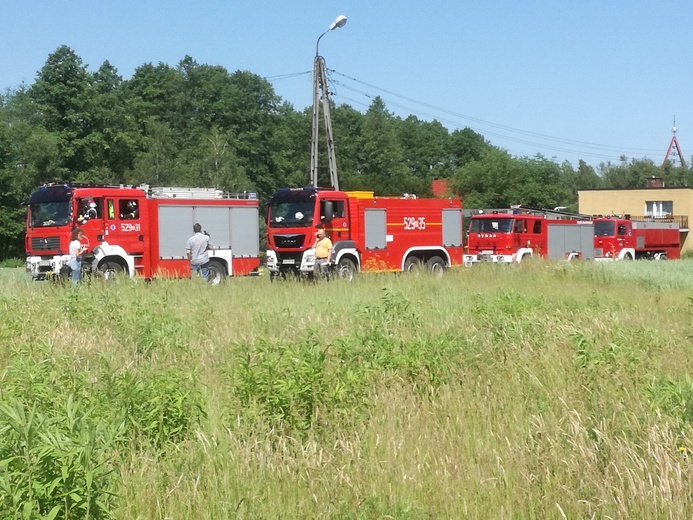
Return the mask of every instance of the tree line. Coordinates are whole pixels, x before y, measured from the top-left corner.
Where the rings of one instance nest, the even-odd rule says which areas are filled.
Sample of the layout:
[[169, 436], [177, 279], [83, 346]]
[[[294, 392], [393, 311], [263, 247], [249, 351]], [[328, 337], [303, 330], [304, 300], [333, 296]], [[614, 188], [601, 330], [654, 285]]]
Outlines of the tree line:
[[[148, 63], [138, 67], [126, 81], [108, 61], [92, 72], [72, 49], [63, 45], [50, 55], [32, 83], [11, 89], [0, 96], [0, 259], [23, 256], [24, 204], [33, 188], [45, 182], [80, 182], [110, 184], [141, 184], [215, 187], [230, 191], [256, 191], [263, 202], [276, 188], [309, 184], [311, 109], [297, 110], [281, 98], [266, 79], [247, 71], [230, 72], [221, 66], [200, 64], [187, 55], [175, 66]], [[395, 116], [377, 96], [364, 114], [345, 104], [331, 108], [341, 189], [372, 190], [381, 195], [413, 194], [429, 196], [433, 179], [448, 179], [451, 190], [462, 197], [467, 208], [507, 207], [512, 204], [543, 207], [565, 206], [576, 210], [578, 189], [644, 187], [647, 177], [662, 176], [669, 187], [693, 186], [693, 169], [668, 165], [662, 169], [650, 160], [622, 158], [619, 163], [603, 163], [596, 169], [580, 161], [576, 169], [569, 163], [559, 164], [543, 156], [517, 157], [493, 145], [480, 134], [468, 128], [450, 131], [439, 122]], [[320, 153], [320, 185], [330, 184], [326, 154]]]

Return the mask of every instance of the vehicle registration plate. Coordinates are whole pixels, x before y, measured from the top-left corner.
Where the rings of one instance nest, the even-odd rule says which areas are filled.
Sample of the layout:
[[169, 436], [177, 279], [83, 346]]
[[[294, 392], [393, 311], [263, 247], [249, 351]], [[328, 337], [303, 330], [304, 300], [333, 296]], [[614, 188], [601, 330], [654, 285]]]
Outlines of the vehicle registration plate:
[[295, 260], [293, 259], [284, 259], [282, 262], [282, 264], [287, 265], [291, 265], [295, 264]]

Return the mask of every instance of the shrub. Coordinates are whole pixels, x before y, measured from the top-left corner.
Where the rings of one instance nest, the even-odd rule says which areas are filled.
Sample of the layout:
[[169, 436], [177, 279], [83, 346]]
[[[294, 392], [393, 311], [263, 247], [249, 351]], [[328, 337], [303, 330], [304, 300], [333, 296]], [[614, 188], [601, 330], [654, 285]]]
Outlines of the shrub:
[[110, 442], [113, 437], [113, 430], [102, 424], [93, 423], [78, 402], [69, 397], [64, 406], [50, 414], [39, 411], [36, 404], [30, 406], [17, 399], [0, 404], [0, 417], [4, 424], [0, 429], [0, 514], [4, 518], [13, 517], [59, 519], [96, 519], [109, 517], [110, 503], [115, 494], [117, 483], [109, 455], [111, 451]]
[[112, 404], [111, 409], [114, 419], [121, 427], [120, 440], [137, 448], [153, 447], [158, 450], [165, 448], [168, 444], [181, 442], [205, 414], [202, 402], [202, 393], [197, 389], [194, 376], [177, 367], [170, 369], [131, 371], [116, 375], [104, 390]]

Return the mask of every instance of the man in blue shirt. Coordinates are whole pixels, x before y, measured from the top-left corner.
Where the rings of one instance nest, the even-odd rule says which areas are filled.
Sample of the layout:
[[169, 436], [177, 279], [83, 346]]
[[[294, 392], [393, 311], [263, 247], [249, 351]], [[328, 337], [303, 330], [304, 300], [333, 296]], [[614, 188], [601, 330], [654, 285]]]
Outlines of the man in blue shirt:
[[194, 235], [188, 239], [186, 247], [187, 258], [190, 262], [191, 276], [193, 276], [199, 271], [205, 281], [209, 281], [209, 256], [207, 251], [210, 247], [209, 241], [210, 237], [202, 232], [202, 228], [199, 223], [195, 223], [193, 227]]

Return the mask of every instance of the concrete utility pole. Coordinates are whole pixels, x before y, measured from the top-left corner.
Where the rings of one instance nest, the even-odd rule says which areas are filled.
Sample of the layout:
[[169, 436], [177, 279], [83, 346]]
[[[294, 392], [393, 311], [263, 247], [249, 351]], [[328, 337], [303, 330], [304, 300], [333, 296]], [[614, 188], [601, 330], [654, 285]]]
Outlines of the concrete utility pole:
[[318, 187], [319, 118], [320, 104], [323, 111], [331, 184], [335, 190], [339, 190], [337, 169], [329, 101], [329, 95], [325, 70], [325, 59], [319, 55], [319, 43], [321, 38], [330, 31], [344, 26], [348, 20], [345, 15], [339, 15], [326, 31], [319, 36], [316, 43], [316, 52], [314, 61], [313, 86], [312, 126], [311, 147], [311, 186]]

